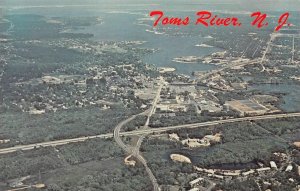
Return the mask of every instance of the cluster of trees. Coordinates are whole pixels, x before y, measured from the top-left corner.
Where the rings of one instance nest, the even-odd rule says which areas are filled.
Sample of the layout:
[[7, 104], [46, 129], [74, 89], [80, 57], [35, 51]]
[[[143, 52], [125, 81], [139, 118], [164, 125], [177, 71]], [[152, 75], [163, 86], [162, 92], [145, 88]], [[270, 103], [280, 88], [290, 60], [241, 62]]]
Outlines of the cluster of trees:
[[[182, 138], [190, 137], [191, 138], [195, 137], [200, 138], [208, 134], [213, 134], [218, 132], [222, 132], [222, 143], [213, 145], [209, 147], [193, 149], [184, 149], [179, 142], [171, 141], [159, 138], [146, 138], [143, 143], [141, 150], [148, 162], [150, 167], [158, 178], [160, 184], [165, 185], [179, 185], [183, 190], [187, 188], [189, 178], [187, 174], [193, 173], [193, 169], [187, 164], [176, 163], [170, 160], [169, 155], [172, 153], [181, 153], [191, 159], [194, 165], [212, 168], [231, 168], [248, 169], [257, 167], [257, 161], [265, 163], [265, 165], [269, 165], [270, 160], [276, 160], [273, 155], [274, 152], [285, 152], [289, 149], [289, 145], [261, 128], [260, 126], [247, 122], [242, 123], [236, 123], [219, 125], [210, 128], [188, 129], [183, 129], [175, 132]], [[216, 186], [215, 190], [234, 190], [245, 191], [258, 189], [257, 184], [251, 179], [245, 181], [233, 180], [233, 181], [221, 183]], [[296, 173], [292, 172], [285, 175], [286, 181], [280, 185], [272, 185], [271, 190], [291, 190], [296, 186], [287, 179], [292, 178], [298, 180]], [[285, 121], [290, 123], [295, 124], [296, 118]], [[281, 181], [281, 175], [275, 174], [275, 179]], [[270, 124], [270, 128], [274, 128], [272, 123], [266, 121], [265, 124]], [[183, 179], [181, 173], [187, 173]]]
[[[88, 190], [95, 191], [100, 190], [107, 191], [114, 190], [118, 191], [129, 190], [143, 190], [148, 191], [152, 190], [151, 183], [142, 165], [138, 164], [134, 168], [125, 166], [122, 162], [123, 160], [123, 152], [115, 143], [111, 142], [113, 140], [94, 139], [96, 140], [90, 140], [85, 143], [80, 143], [62, 146], [58, 148], [58, 149], [65, 161], [72, 165], [75, 165], [74, 168], [81, 164], [93, 161], [92, 165], [85, 165], [86, 167], [82, 169], [82, 174], [74, 178], [71, 173], [67, 175], [69, 179], [65, 181], [53, 182], [47, 186], [49, 191], [78, 190]], [[103, 163], [102, 161], [107, 161]]]
[[125, 131], [131, 131], [136, 130], [141, 127], [144, 126], [147, 119], [147, 116], [144, 115], [140, 115], [136, 117], [136, 118], [125, 125], [123, 126], [122, 130]]
[[[281, 172], [279, 171], [273, 175], [267, 176], [262, 176], [255, 178], [249, 178], [248, 180], [242, 181], [235, 179], [231, 181], [218, 184], [216, 186], [213, 190], [215, 191], [219, 190], [230, 191], [249, 191], [254, 190], [252, 191], [261, 190], [268, 190], [268, 189], [276, 191], [281, 191], [285, 190], [287, 191], [298, 190], [296, 189], [297, 185], [297, 182], [299, 182], [299, 176], [296, 175], [296, 173], [290, 172]], [[272, 184], [270, 185], [266, 184], [263, 182], [269, 182]], [[294, 182], [288, 180], [291, 178], [294, 179]]]
[[221, 184], [217, 184], [216, 187], [212, 190], [216, 191], [218, 190], [229, 191], [255, 191], [260, 190], [260, 189], [257, 184], [254, 180], [248, 180], [244, 181], [235, 180]]
[[238, 166], [240, 165], [249, 163], [257, 161], [262, 161], [267, 165], [271, 158], [272, 158], [273, 152], [284, 151], [288, 148], [288, 145], [284, 143], [278, 141], [278, 139], [270, 137], [268, 139], [265, 137], [263, 138], [245, 141], [241, 141], [231, 142], [221, 144], [217, 144], [212, 147], [207, 148], [203, 149], [199, 153], [198, 149], [196, 149], [186, 152], [194, 159], [194, 163], [200, 166], [205, 166], [207, 167], [215, 165], [229, 164], [233, 164]]
[[[294, 189], [298, 186], [299, 181], [300, 183], [300, 178], [297, 172], [294, 171], [290, 172], [286, 172], [282, 171], [281, 173], [280, 171], [275, 174], [274, 175], [272, 178], [277, 181], [281, 183], [282, 184], [278, 185], [275, 184], [265, 189], [269, 189], [277, 191], [286, 190], [296, 190], [298, 189]], [[265, 180], [260, 180], [260, 184], [261, 183]], [[290, 181], [291, 178], [292, 180], [293, 178], [294, 182]]]
[[289, 145], [266, 131], [260, 127], [247, 122], [241, 123], [224, 124], [208, 128], [183, 129], [176, 131], [181, 139], [190, 138], [201, 138], [209, 134], [222, 133], [222, 141], [209, 147], [196, 148], [187, 150], [179, 143], [166, 140], [156, 139], [149, 139], [145, 140], [142, 149], [146, 152], [156, 152], [159, 150], [180, 152], [191, 158], [194, 164], [207, 167], [224, 164], [225, 165], [231, 164], [235, 166], [239, 166], [242, 168], [255, 164], [256, 161], [260, 161], [268, 164], [273, 156], [273, 152], [285, 152], [289, 147]]
[[65, 179], [57, 183], [52, 183], [46, 186], [48, 191], [63, 191], [67, 190], [90, 191], [99, 191], [97, 190], [106, 191], [112, 191], [110, 190], [119, 191], [123, 191], [127, 190], [134, 191], [149, 191], [153, 190], [151, 183], [145, 171], [142, 166], [133, 168], [131, 168], [123, 166], [116, 168], [112, 168], [109, 170], [90, 172], [83, 171], [78, 181], [73, 180], [69, 180], [67, 184]]
[[107, 110], [103, 110], [94, 107], [92, 108], [84, 108], [72, 109], [39, 115], [31, 115], [27, 113], [6, 113], [0, 114], [1, 126], [3, 134], [1, 136], [6, 139], [11, 139], [10, 145], [5, 146], [12, 146], [16, 144], [27, 144], [39, 142], [70, 138], [107, 133], [112, 132], [116, 125], [123, 120], [134, 114], [133, 111], [122, 108], [115, 108]]
[[273, 152], [284, 151], [289, 148], [288, 144], [279, 139], [266, 131], [260, 127], [247, 122], [242, 123], [223, 124], [216, 126], [212, 132], [212, 133], [221, 132], [222, 134], [222, 144], [216, 144], [211, 147], [206, 148], [199, 153], [196, 149], [188, 152], [194, 160], [196, 164], [203, 166], [208, 166], [216, 164], [237, 164], [250, 163], [256, 161], [264, 161], [267, 165], [271, 157]]
[[145, 138], [145, 140], [141, 146], [141, 149], [139, 149], [143, 152], [153, 152], [161, 150], [166, 151], [173, 150], [179, 148], [180, 148], [180, 143], [176, 142], [172, 142], [168, 140], [153, 138]]
[[163, 153], [161, 152], [146, 152], [145, 156], [151, 169], [158, 181], [159, 185], [175, 185], [179, 186], [182, 190], [187, 190], [190, 188], [189, 183], [192, 180], [196, 178], [191, 174], [195, 172], [192, 164], [181, 163], [177, 163], [165, 158]]
[[94, 139], [83, 142], [59, 146], [54, 149], [51, 147], [35, 149], [35, 150], [14, 153], [3, 155], [0, 159], [0, 180], [7, 182], [11, 179], [18, 178], [30, 175], [38, 177], [42, 175], [39, 181], [46, 184], [48, 191], [79, 190], [100, 190], [107, 191], [114, 190], [118, 191], [129, 190], [143, 190], [148, 191], [152, 190], [151, 183], [142, 165], [140, 164], [133, 168], [125, 166], [122, 162], [123, 158], [118, 158], [123, 155], [123, 151], [110, 139]]
[[163, 186], [164, 185], [177, 185], [180, 189], [185, 190], [189, 190], [189, 181], [195, 179], [192, 174], [194, 172], [193, 165], [184, 163], [178, 163], [171, 161], [170, 156], [173, 152], [179, 152], [181, 147], [180, 143], [172, 142], [164, 139], [156, 138], [145, 138], [145, 139], [142, 145], [141, 150], [143, 154], [149, 165], [149, 167], [152, 171], [157, 179], [159, 184], [162, 186], [163, 190], [168, 190], [168, 186]]
[[58, 147], [58, 149], [63, 156], [63, 157], [69, 164], [73, 165], [95, 160], [100, 160], [105, 159], [110, 157], [121, 156], [123, 153], [121, 149], [111, 140], [93, 139], [94, 140], [90, 140], [83, 144], [81, 143], [76, 143], [62, 146]]
[[239, 142], [260, 139], [270, 136], [270, 133], [268, 133], [263, 129], [256, 125], [249, 122], [237, 122], [239, 123], [224, 124], [216, 126], [214, 130], [216, 132], [221, 132], [222, 134], [222, 143]]
[[20, 151], [12, 154], [2, 155], [0, 159], [0, 180], [6, 181], [10, 179], [19, 178], [30, 175], [37, 174], [40, 172], [51, 170], [62, 167], [66, 165], [66, 163], [57, 157], [57, 153], [53, 149], [47, 148], [42, 148], [34, 151], [24, 152]]
[[300, 126], [299, 127], [300, 118], [298, 117], [294, 117], [296, 118], [290, 118], [274, 120], [268, 120], [258, 121], [257, 124], [276, 135], [281, 136], [288, 133], [292, 133], [299, 132]]
[[22, 151], [6, 155], [3, 155], [0, 159], [0, 168], [1, 166], [0, 179], [5, 180], [24, 176], [37, 174], [37, 173], [64, 167], [64, 166], [73, 165], [79, 164], [91, 161], [100, 161], [100, 160], [118, 156], [122, 156], [122, 152], [120, 148], [111, 140], [98, 139], [94, 139], [81, 143], [75, 143], [67, 145], [59, 146], [57, 148], [58, 152], [54, 151], [54, 149], [50, 147], [45, 148], [41, 148], [34, 150], [22, 152]]

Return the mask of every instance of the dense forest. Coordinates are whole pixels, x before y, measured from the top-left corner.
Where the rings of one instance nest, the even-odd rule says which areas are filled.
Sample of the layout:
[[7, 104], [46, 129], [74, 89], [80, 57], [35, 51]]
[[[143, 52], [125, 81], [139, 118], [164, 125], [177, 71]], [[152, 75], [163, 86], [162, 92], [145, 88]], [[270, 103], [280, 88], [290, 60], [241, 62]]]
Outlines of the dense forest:
[[129, 190], [140, 190], [151, 191], [151, 184], [144, 170], [143, 166], [129, 167], [125, 166], [123, 162], [124, 155], [120, 148], [110, 139], [96, 139], [80, 143], [76, 143], [69, 145], [65, 145], [53, 148], [51, 147], [41, 148], [31, 151], [20, 151], [15, 153], [4, 155], [0, 158], [0, 181], [6, 181], [9, 185], [9, 180], [30, 175], [30, 182], [46, 183], [48, 191], [83, 190], [93, 190], [91, 191], [102, 190], [107, 191], [114, 190], [118, 191]]

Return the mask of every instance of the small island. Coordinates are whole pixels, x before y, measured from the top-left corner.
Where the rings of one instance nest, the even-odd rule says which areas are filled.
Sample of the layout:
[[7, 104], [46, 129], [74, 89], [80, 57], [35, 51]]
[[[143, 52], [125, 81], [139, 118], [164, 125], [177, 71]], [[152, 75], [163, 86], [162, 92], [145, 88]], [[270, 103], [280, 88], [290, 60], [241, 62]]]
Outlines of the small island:
[[176, 58], [175, 59], [174, 57], [173, 62], [184, 63], [197, 63], [203, 61], [203, 58], [202, 57], [192, 56], [184, 56]]

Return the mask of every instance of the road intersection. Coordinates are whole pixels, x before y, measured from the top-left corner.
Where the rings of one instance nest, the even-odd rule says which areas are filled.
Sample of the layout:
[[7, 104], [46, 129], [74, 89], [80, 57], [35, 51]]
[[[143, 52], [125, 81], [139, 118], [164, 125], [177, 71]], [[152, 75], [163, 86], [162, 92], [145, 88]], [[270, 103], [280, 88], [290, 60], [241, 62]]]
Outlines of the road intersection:
[[[249, 121], [254, 121], [270, 119], [276, 119], [296, 117], [300, 117], [300, 113], [287, 113], [285, 114], [277, 114], [258, 116], [250, 117], [236, 118], [220, 120], [189, 124], [180, 125], [156, 128], [152, 128], [140, 130], [136, 130], [127, 132], [120, 132], [118, 136], [125, 136], [144, 135], [156, 133], [163, 133], [169, 131], [181, 129], [186, 128], [198, 128], [205, 127], [222, 124], [238, 122]], [[106, 133], [108, 134], [103, 134], [91, 136], [87, 136], [69, 139], [65, 139], [53, 141], [50, 141], [25, 145], [19, 145], [7, 148], [0, 149], [0, 154], [5, 154], [22, 150], [30, 150], [41, 147], [47, 147], [51, 146], [53, 147], [72, 143], [83, 142], [91, 139], [100, 138], [113, 138], [115, 134], [111, 133]], [[134, 116], [122, 122], [117, 126], [123, 125], [132, 120], [137, 116]], [[132, 150], [127, 150], [130, 151]]]

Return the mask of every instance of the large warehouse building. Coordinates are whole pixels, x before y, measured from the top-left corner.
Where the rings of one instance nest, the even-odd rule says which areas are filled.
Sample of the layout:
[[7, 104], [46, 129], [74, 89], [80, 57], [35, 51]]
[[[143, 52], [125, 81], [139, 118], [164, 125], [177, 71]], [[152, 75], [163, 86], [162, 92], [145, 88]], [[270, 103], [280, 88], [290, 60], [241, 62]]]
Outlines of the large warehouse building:
[[230, 109], [238, 112], [240, 116], [249, 116], [258, 115], [262, 115], [269, 111], [266, 107], [258, 103], [251, 100], [235, 100], [233, 101], [228, 101], [224, 104]]

